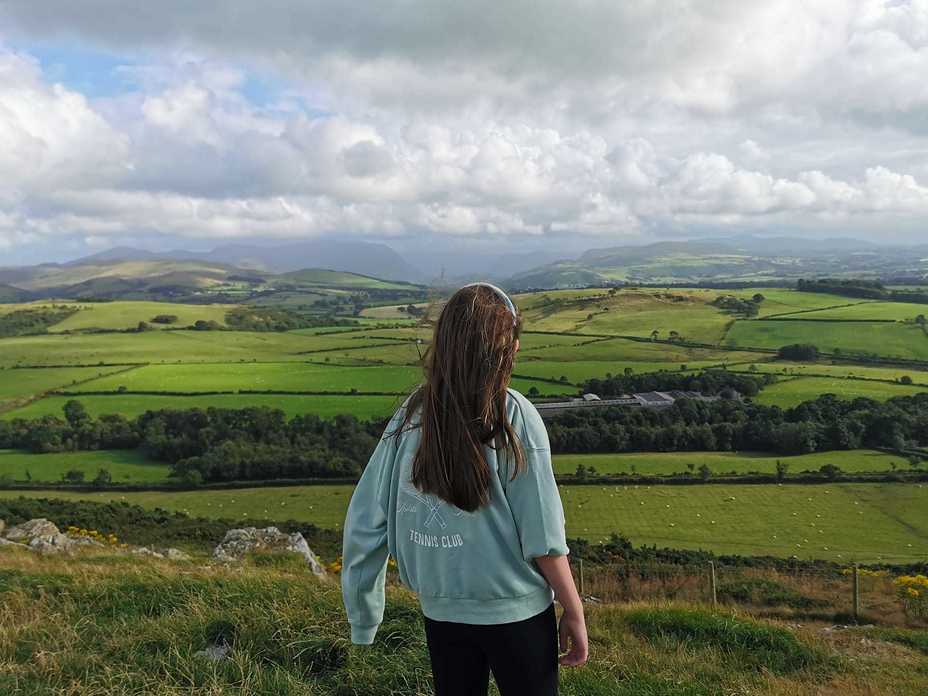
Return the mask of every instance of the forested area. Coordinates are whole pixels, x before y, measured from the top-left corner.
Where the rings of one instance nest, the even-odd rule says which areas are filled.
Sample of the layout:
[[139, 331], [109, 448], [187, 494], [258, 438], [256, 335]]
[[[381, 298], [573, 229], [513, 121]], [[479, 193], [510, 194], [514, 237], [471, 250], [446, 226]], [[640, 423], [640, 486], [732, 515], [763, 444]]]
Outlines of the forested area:
[[[105, 449], [140, 449], [151, 459], [171, 464], [174, 474], [186, 483], [321, 477], [354, 477], [361, 473], [387, 422], [383, 419], [361, 421], [348, 414], [326, 420], [310, 414], [287, 419], [283, 411], [268, 408], [163, 410], [147, 412], [132, 420], [114, 414], [93, 419], [79, 402], [71, 400], [65, 407], [65, 419], [49, 416], [33, 420], [0, 421], [0, 449], [21, 449], [39, 453]], [[901, 452], [928, 442], [928, 393], [880, 402], [868, 399], [842, 400], [826, 395], [787, 410], [736, 400], [705, 401], [680, 399], [669, 408], [606, 407], [566, 412], [552, 418], [547, 425], [553, 453], [667, 452], [680, 451], [768, 451], [786, 455], [863, 448], [890, 448]]]
[[269, 408], [164, 410], [147, 412], [132, 421], [116, 414], [92, 418], [78, 400], [71, 400], [65, 406], [64, 420], [53, 415], [33, 420], [0, 421], [0, 449], [22, 449], [37, 453], [108, 449], [140, 449], [152, 460], [170, 463], [175, 475], [188, 482], [320, 477], [347, 477], [359, 475], [383, 430], [383, 421], [361, 421], [348, 414], [326, 420], [314, 415], [303, 415], [287, 420], [283, 411]]
[[582, 391], [594, 393], [604, 398], [639, 392], [676, 390], [689, 391], [697, 391], [708, 396], [722, 395], [731, 397], [737, 394], [748, 397], [756, 396], [762, 387], [776, 382], [776, 375], [769, 374], [754, 376], [733, 373], [725, 370], [706, 370], [702, 372], [655, 372], [635, 374], [629, 370], [625, 375], [608, 375], [603, 379], [591, 379], [581, 385]]
[[547, 425], [553, 451], [562, 453], [708, 451], [767, 451], [789, 455], [824, 451], [882, 447], [902, 450], [925, 442], [928, 437], [928, 392], [881, 402], [860, 398], [848, 402], [827, 394], [788, 410], [731, 400], [709, 402], [683, 399], [664, 409], [610, 407], [568, 411], [552, 418]]
[[32, 335], [46, 333], [49, 327], [66, 319], [79, 310], [73, 306], [54, 306], [31, 309], [16, 310], [0, 315], [0, 338], [27, 335]]
[[801, 279], [797, 282], [797, 290], [806, 292], [825, 293], [857, 298], [924, 304], [928, 304], [928, 293], [918, 290], [891, 289], [887, 288], [880, 282], [875, 280], [822, 278], [822, 279], [807, 280]]

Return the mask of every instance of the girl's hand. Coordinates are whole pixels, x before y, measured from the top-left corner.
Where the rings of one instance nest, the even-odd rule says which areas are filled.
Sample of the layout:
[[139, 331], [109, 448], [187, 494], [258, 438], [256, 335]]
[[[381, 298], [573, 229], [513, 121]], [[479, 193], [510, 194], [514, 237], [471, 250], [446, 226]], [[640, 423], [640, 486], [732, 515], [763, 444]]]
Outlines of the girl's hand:
[[580, 666], [587, 662], [588, 656], [588, 639], [585, 618], [582, 612], [578, 613], [565, 611], [561, 617], [558, 630], [560, 651], [567, 653], [559, 658], [560, 664], [566, 666]]

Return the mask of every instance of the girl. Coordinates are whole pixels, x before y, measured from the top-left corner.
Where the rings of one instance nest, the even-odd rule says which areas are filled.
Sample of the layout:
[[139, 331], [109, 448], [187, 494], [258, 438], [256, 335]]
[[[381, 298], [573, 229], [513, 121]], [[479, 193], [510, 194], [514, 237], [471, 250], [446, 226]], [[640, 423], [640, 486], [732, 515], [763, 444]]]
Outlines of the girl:
[[[459, 289], [444, 306], [425, 357], [425, 380], [393, 415], [352, 496], [344, 525], [342, 591], [354, 644], [371, 644], [383, 617], [387, 556], [394, 557], [401, 581], [419, 596], [437, 696], [486, 695], [491, 670], [502, 696], [547, 696], [558, 692], [558, 665], [581, 665], [587, 660], [588, 644], [583, 610], [568, 564], [563, 510], [553, 475], [548, 435], [538, 412], [524, 396], [509, 387], [522, 322], [514, 305], [504, 291], [487, 283], [475, 283]], [[553, 599], [564, 608], [558, 629]], [[568, 654], [558, 659], [558, 646]]]

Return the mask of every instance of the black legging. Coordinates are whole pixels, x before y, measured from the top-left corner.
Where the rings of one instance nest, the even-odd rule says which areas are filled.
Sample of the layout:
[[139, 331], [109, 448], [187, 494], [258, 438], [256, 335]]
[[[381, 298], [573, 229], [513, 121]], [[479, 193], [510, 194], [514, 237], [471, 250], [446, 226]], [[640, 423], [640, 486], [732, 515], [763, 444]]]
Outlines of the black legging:
[[431, 620], [425, 616], [425, 631], [433, 672], [436, 696], [485, 696], [488, 692], [489, 673], [492, 672], [501, 696], [555, 696], [558, 692], [558, 646], [556, 614], [553, 602], [546, 610], [525, 620], [503, 624], [481, 625]]

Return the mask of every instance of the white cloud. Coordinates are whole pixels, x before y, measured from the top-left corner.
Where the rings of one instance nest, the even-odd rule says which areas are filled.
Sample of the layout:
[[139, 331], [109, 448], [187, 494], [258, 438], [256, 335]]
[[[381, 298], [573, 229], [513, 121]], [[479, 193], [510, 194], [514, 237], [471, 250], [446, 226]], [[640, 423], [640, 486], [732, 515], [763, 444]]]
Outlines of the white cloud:
[[[0, 23], [18, 43], [74, 37], [135, 58], [116, 72], [132, 86], [116, 96], [90, 98], [49, 78], [26, 52], [0, 48], [0, 239], [8, 245], [69, 238], [113, 239], [142, 231], [192, 237], [261, 236], [291, 237], [345, 231], [388, 236], [415, 234], [526, 236], [569, 233], [616, 238], [700, 226], [869, 234], [889, 224], [912, 230], [928, 209], [928, 15], [928, 1], [830, 0], [800, 4], [788, 0], [642, 3], [479, 0], [436, 8], [432, 3], [398, 3], [378, 11], [328, 0], [282, 1], [270, 7], [234, 0], [188, 3], [166, 0], [139, 14], [124, 3], [8, 0], [0, 9]], [[272, 100], [257, 99], [249, 92], [249, 77], [257, 73], [273, 75], [286, 88]]]

